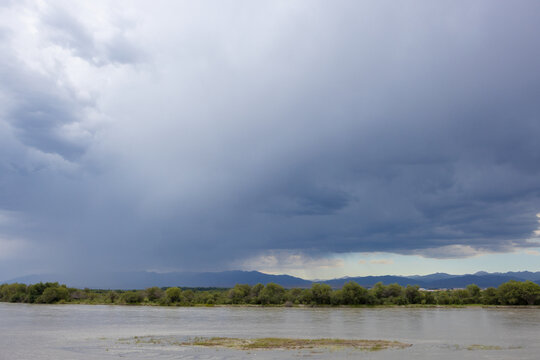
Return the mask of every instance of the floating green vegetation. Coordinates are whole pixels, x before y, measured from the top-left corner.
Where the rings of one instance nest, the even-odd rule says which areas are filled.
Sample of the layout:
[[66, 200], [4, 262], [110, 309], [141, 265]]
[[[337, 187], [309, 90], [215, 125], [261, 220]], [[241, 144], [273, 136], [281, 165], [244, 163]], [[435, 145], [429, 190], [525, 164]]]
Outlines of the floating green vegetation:
[[498, 350], [512, 350], [521, 349], [524, 347], [520, 346], [510, 346], [504, 347], [496, 345], [475, 344], [469, 345], [460, 345], [456, 344], [452, 345], [448, 344], [448, 345], [443, 346], [451, 350], [468, 350], [472, 351], [479, 350], [489, 350], [493, 351]]
[[510, 350], [521, 349], [524, 347], [520, 346], [515, 346], [503, 347], [495, 345], [488, 345], [474, 344], [467, 347], [465, 348], [468, 350]]
[[473, 344], [465, 348], [468, 350], [503, 350], [503, 349], [501, 346], [493, 345], [491, 345]]
[[136, 344], [155, 344], [188, 346], [222, 347], [243, 350], [270, 350], [281, 349], [290, 350], [313, 349], [341, 349], [345, 348], [369, 351], [375, 351], [387, 349], [401, 349], [413, 346], [410, 344], [402, 343], [397, 341], [381, 340], [336, 339], [306, 339], [284, 338], [255, 338], [251, 339], [247, 338], [211, 337], [198, 337], [185, 341], [180, 342], [170, 338], [144, 337], [134, 337], [132, 341]]
[[304, 349], [327, 348], [350, 348], [373, 351], [391, 348], [405, 348], [412, 345], [395, 341], [383, 340], [368, 340], [346, 339], [332, 339], [328, 338], [322, 339], [306, 339], [284, 338], [262, 338], [248, 339], [217, 337], [211, 338], [199, 338], [189, 342], [185, 342], [184, 345], [208, 346], [213, 347], [226, 347], [244, 350], [267, 349]]

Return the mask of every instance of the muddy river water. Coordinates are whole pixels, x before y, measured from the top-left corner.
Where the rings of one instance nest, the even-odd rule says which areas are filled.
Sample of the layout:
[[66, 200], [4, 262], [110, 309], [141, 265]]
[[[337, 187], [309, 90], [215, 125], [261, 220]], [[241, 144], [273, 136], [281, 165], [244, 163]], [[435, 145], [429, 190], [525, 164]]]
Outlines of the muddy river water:
[[[246, 307], [167, 307], [76, 305], [33, 305], [0, 303], [0, 359], [53, 359], [57, 360], [90, 359], [313, 359], [540, 359], [540, 308], [268, 308]], [[195, 337], [219, 337], [252, 338], [272, 337], [309, 339], [326, 338], [392, 340], [413, 344], [405, 349], [389, 349], [377, 351], [366, 351], [343, 348], [288, 350], [246, 350], [174, 345], [169, 339], [184, 341]], [[137, 342], [135, 337], [168, 338], [168, 342], [155, 343]]]

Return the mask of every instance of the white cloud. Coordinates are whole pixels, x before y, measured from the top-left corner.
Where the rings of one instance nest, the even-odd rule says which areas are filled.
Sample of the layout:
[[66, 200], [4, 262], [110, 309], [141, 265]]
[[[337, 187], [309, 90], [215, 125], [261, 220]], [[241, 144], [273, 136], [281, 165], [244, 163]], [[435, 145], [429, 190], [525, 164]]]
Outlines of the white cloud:
[[299, 271], [308, 272], [314, 272], [327, 269], [342, 268], [345, 263], [343, 259], [339, 258], [317, 257], [313, 257], [300, 253], [295, 253], [272, 251], [270, 253], [254, 257], [244, 261], [240, 265], [241, 269], [252, 270], [257, 270], [269, 273], [295, 273]]
[[394, 264], [394, 260], [392, 259], [374, 259], [369, 261], [370, 264], [374, 264], [385, 265]]
[[469, 245], [455, 244], [457, 245], [451, 245], [434, 248], [430, 248], [422, 249], [414, 251], [414, 255], [415, 254], [425, 257], [429, 257], [443, 259], [459, 258], [463, 258], [472, 257], [484, 254], [490, 252], [481, 250]]

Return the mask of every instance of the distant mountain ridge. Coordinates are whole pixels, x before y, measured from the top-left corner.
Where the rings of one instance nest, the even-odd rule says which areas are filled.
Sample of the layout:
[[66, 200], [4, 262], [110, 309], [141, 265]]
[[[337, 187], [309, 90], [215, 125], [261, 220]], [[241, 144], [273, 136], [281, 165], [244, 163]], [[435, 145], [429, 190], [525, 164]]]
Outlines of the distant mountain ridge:
[[453, 275], [445, 273], [433, 273], [435, 274], [423, 275], [424, 276], [418, 275], [406, 276], [407, 278], [414, 279], [419, 279], [424, 281], [437, 280], [445, 279], [455, 277], [458, 275]]
[[142, 289], [154, 286], [163, 287], [177, 286], [186, 287], [232, 287], [237, 284], [247, 284], [254, 285], [258, 283], [265, 283], [274, 282], [286, 287], [310, 287], [313, 282], [288, 275], [274, 275], [253, 271], [225, 271], [223, 272], [171, 272], [167, 273], [145, 272], [126, 272], [100, 273], [88, 275], [65, 275], [59, 274], [31, 275], [12, 279], [4, 282], [9, 283], [18, 282], [22, 283], [53, 282], [65, 283], [69, 286], [81, 288], [118, 289]]
[[[442, 289], [463, 288], [470, 284], [475, 284], [483, 288], [490, 287], [496, 287], [508, 281], [513, 280], [523, 281], [528, 279], [511, 276], [491, 274], [485, 275], [454, 275], [447, 277], [440, 278], [429, 275], [412, 278], [400, 276], [379, 276], [351, 277], [344, 281], [339, 279], [324, 281], [334, 288], [338, 288], [348, 281], [354, 281], [364, 287], [371, 287], [379, 281], [386, 285], [392, 283], [396, 283], [402, 286], [413, 285], [418, 285], [422, 288], [429, 289]], [[540, 283], [540, 274], [535, 282]]]
[[518, 272], [496, 273], [478, 272], [474, 274], [454, 275], [443, 273], [438, 273], [426, 275], [400, 276], [391, 275], [379, 276], [347, 277], [336, 279], [312, 281], [288, 275], [274, 275], [253, 271], [194, 272], [178, 272], [160, 273], [143, 271], [136, 272], [95, 273], [91, 275], [60, 274], [31, 275], [7, 280], [0, 283], [11, 283], [18, 282], [27, 284], [40, 282], [57, 282], [66, 284], [72, 287], [82, 288], [117, 289], [142, 289], [154, 286], [163, 287], [177, 286], [184, 287], [220, 287], [227, 288], [232, 287], [236, 284], [245, 284], [254, 285], [258, 283], [266, 284], [270, 282], [276, 283], [288, 288], [296, 287], [301, 288], [310, 287], [314, 282], [325, 283], [335, 288], [341, 288], [346, 282], [353, 281], [364, 287], [371, 287], [379, 281], [386, 285], [396, 283], [402, 286], [415, 285], [428, 289], [463, 288], [470, 284], [475, 284], [483, 288], [494, 287], [511, 280], [525, 281], [529, 280], [540, 284], [540, 272], [532, 272], [526, 271]]

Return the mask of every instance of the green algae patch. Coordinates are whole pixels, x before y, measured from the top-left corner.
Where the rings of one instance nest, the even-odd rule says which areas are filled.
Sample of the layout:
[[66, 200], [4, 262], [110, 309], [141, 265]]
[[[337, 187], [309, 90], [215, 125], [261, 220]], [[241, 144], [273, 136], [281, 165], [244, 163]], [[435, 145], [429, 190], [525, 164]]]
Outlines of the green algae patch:
[[259, 338], [249, 339], [218, 337], [211, 338], [196, 338], [190, 341], [183, 342], [182, 345], [189, 346], [222, 347], [244, 350], [264, 350], [281, 349], [290, 350], [313, 349], [323, 348], [324, 349], [342, 349], [347, 348], [360, 350], [373, 351], [388, 349], [404, 349], [413, 345], [395, 341], [383, 340], [367, 340], [345, 339], [333, 339], [329, 338], [319, 339], [272, 338]]
[[447, 345], [443, 346], [450, 350], [463, 351], [461, 350], [476, 351], [487, 351], [510, 350], [514, 350], [521, 349], [524, 347], [519, 345], [506, 346], [492, 345], [481, 344], [461, 345], [456, 344], [452, 345]]
[[503, 348], [501, 346], [491, 345], [473, 344], [466, 347], [467, 350], [503, 350]]

